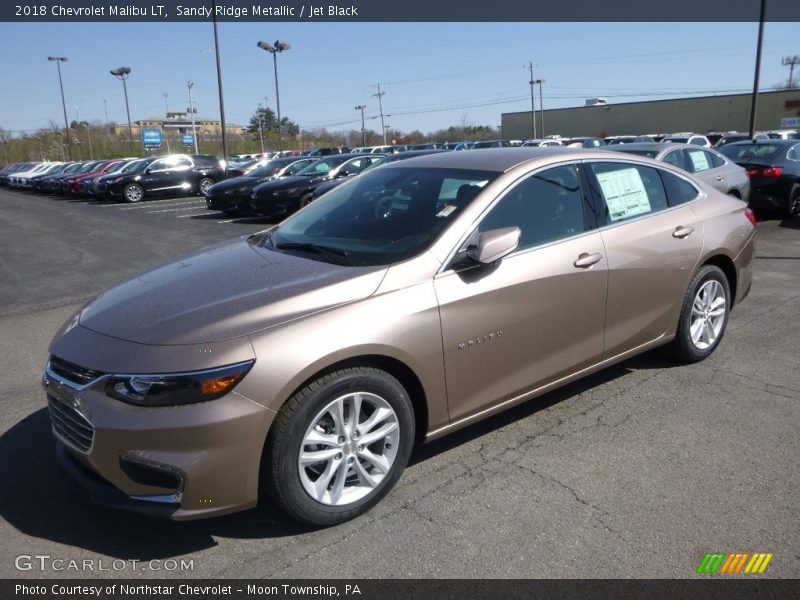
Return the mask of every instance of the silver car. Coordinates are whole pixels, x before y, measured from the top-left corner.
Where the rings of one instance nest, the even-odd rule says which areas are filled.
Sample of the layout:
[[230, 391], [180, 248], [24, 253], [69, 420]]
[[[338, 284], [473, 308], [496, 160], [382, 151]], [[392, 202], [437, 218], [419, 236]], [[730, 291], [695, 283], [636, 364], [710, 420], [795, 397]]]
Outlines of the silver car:
[[687, 144], [635, 143], [615, 146], [614, 151], [649, 157], [662, 162], [668, 163], [692, 174], [699, 180], [721, 192], [738, 198], [747, 201], [750, 193], [750, 180], [744, 168], [734, 163], [717, 151]]

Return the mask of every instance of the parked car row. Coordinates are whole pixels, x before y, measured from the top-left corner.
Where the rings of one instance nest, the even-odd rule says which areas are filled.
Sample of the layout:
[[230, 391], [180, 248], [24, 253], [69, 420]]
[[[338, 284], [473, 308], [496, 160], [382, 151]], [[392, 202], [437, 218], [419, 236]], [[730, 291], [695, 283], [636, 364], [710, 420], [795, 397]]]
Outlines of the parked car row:
[[[342, 152], [342, 148], [328, 149], [321, 155], [311, 156], [288, 150], [289, 156], [231, 161], [226, 169], [216, 156], [178, 154], [156, 157], [100, 160], [67, 163], [49, 162], [14, 164], [0, 170], [0, 185], [47, 194], [56, 194], [130, 202], [138, 202], [152, 196], [198, 194], [205, 195], [207, 208], [233, 216], [246, 214], [281, 219], [300, 209], [347, 179], [378, 166], [428, 153], [458, 151], [465, 141], [436, 148], [437, 144], [426, 144], [421, 148], [392, 153]], [[706, 146], [707, 137], [688, 133], [667, 135], [660, 141], [643, 141], [654, 136], [621, 136], [607, 141], [597, 137], [551, 138], [527, 140], [520, 145], [527, 147], [557, 146], [570, 148], [610, 150], [652, 158], [679, 168], [723, 193], [751, 203], [754, 208], [777, 210], [787, 216], [800, 216], [800, 138], [800, 134], [785, 132], [768, 132], [740, 141], [730, 141], [738, 133], [718, 138], [720, 152]], [[471, 150], [511, 146], [509, 140], [490, 140], [473, 143]]]

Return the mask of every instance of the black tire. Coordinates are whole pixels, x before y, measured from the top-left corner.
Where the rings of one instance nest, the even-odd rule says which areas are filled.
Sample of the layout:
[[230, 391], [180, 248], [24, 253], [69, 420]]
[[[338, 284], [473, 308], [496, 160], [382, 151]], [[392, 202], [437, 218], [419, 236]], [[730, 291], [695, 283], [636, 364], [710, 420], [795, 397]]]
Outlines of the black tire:
[[800, 217], [800, 185], [795, 184], [792, 188], [789, 195], [789, 201], [787, 207], [787, 218], [796, 218]]
[[312, 192], [306, 192], [300, 199], [298, 203], [298, 210], [303, 208], [308, 205], [312, 203], [314, 199]]
[[[691, 281], [684, 299], [677, 331], [671, 347], [672, 354], [678, 359], [684, 362], [693, 363], [702, 361], [714, 352], [723, 337], [729, 317], [731, 306], [731, 295], [729, 282], [725, 274], [719, 267], [712, 265], [705, 265], [698, 272]], [[697, 343], [692, 339], [692, 323], [697, 321], [697, 317], [693, 318], [693, 308], [698, 297], [698, 292], [711, 281], [718, 282], [725, 300], [724, 310], [720, 329], [711, 343], [704, 347], [705, 343], [701, 340]]]
[[123, 197], [126, 202], [133, 203], [141, 201], [144, 197], [144, 191], [141, 185], [134, 183], [126, 185], [123, 191]]
[[204, 177], [198, 183], [198, 188], [197, 188], [199, 195], [206, 196], [209, 188], [215, 184], [214, 180], [210, 178]]
[[[354, 518], [368, 511], [386, 495], [400, 476], [408, 461], [414, 441], [414, 419], [412, 406], [407, 392], [394, 377], [383, 371], [369, 367], [356, 367], [335, 371], [319, 378], [297, 392], [278, 412], [267, 439], [261, 469], [261, 487], [287, 514], [300, 522], [315, 526], [332, 526]], [[358, 392], [364, 394], [373, 394], [387, 403], [394, 412], [398, 427], [397, 446], [393, 461], [381, 481], [361, 498], [344, 505], [325, 504], [307, 492], [302, 483], [298, 459], [304, 446], [304, 437], [326, 406], [336, 399]], [[348, 470], [347, 482], [355, 476]], [[337, 477], [335, 474], [330, 482], [331, 489]]]

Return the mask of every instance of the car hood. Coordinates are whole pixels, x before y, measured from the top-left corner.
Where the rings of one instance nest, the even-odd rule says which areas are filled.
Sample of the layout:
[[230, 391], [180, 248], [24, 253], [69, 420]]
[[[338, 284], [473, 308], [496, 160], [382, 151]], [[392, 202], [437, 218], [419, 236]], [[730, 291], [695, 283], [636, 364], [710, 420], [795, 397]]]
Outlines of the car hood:
[[80, 324], [88, 329], [117, 338], [144, 344], [165, 345], [206, 343], [237, 338], [313, 313], [368, 297], [376, 290], [386, 272], [386, 267], [345, 267], [275, 251], [255, 245], [259, 235], [214, 246], [142, 274], [104, 293], [86, 307], [80, 314]]
[[261, 179], [254, 177], [245, 175], [226, 179], [213, 185], [209, 192], [218, 192], [245, 186], [253, 186], [267, 179], [262, 177]]
[[264, 182], [258, 185], [254, 188], [253, 192], [257, 194], [262, 193], [272, 193], [277, 191], [310, 185], [314, 185], [327, 179], [326, 175], [322, 174], [317, 176], [290, 176]]

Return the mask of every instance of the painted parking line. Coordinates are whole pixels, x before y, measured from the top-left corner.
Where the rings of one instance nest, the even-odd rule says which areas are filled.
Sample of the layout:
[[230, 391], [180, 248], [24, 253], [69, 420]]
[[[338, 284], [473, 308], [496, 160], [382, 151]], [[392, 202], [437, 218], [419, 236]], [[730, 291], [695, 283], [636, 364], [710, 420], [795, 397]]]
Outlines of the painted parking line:
[[[203, 213], [199, 213], [195, 214], [179, 215], [178, 214], [177, 218], [183, 218], [199, 216], [199, 215]], [[204, 211], [205, 213], [205, 209], [203, 209]]]
[[130, 207], [121, 208], [120, 211], [130, 210], [149, 209], [165, 207], [185, 206], [192, 205], [205, 204], [204, 199], [199, 201], [195, 201], [167, 203], [163, 203], [158, 205], [141, 205]]
[[183, 211], [192, 210], [198, 210], [202, 208], [204, 212], [206, 207], [190, 206], [182, 208], [172, 208], [153, 211], [147, 211], [146, 215], [147, 214], [151, 214], [169, 212]]
[[[186, 200], [186, 197], [172, 197], [170, 198], [165, 198], [154, 200], [149, 200], [143, 201], [143, 204], [153, 205], [171, 202], [178, 201]], [[103, 206], [106, 207], [113, 207], [120, 208], [124, 207], [135, 208], [128, 205], [128, 203], [123, 202], [121, 203], [112, 203]]]

